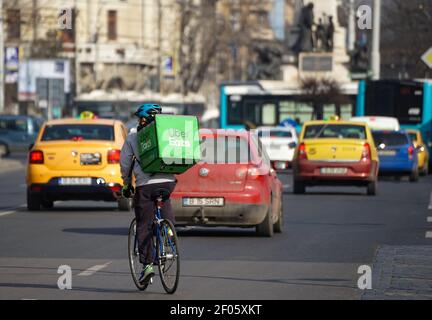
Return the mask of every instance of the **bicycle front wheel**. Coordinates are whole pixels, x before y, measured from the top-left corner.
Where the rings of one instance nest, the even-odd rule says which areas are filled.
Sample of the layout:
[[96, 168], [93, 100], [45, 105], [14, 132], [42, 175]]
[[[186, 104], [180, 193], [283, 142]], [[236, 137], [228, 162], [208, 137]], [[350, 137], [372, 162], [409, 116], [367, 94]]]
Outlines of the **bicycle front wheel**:
[[178, 286], [180, 273], [180, 259], [178, 239], [174, 226], [170, 220], [164, 220], [160, 223], [159, 230], [159, 234], [156, 245], [157, 249], [158, 265], [159, 272], [163, 287], [168, 294], [174, 294], [176, 291]]
[[129, 229], [128, 240], [128, 248], [129, 264], [132, 277], [135, 284], [137, 288], [141, 291], [147, 290], [148, 284], [143, 285], [139, 281], [140, 275], [142, 270], [142, 266], [140, 262], [139, 256], [138, 245], [138, 241], [136, 229], [136, 220], [134, 219], [131, 224]]

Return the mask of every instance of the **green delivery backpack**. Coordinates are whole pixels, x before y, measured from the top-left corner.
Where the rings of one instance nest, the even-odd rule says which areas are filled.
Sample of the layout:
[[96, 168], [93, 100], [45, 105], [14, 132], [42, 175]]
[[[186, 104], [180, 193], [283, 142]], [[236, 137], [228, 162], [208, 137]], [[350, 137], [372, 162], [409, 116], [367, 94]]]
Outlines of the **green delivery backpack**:
[[157, 115], [154, 122], [139, 131], [137, 135], [140, 161], [140, 165], [144, 173], [161, 173], [182, 174], [188, 170], [201, 160], [201, 153], [199, 135], [198, 117], [188, 116]]

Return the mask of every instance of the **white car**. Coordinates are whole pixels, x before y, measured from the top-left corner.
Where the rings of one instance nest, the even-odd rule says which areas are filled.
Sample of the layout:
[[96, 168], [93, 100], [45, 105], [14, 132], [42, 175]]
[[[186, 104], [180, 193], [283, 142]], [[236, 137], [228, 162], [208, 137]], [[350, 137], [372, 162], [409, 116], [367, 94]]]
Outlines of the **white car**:
[[294, 157], [295, 150], [297, 146], [298, 142], [298, 137], [296, 131], [294, 127], [261, 127], [256, 130], [256, 133], [260, 139], [268, 154], [275, 170], [287, 170]]
[[354, 117], [350, 119], [350, 121], [367, 123], [369, 127], [372, 131], [381, 131], [385, 130], [392, 131], [398, 131], [401, 129], [400, 124], [397, 118], [389, 117], [367, 116], [363, 117]]

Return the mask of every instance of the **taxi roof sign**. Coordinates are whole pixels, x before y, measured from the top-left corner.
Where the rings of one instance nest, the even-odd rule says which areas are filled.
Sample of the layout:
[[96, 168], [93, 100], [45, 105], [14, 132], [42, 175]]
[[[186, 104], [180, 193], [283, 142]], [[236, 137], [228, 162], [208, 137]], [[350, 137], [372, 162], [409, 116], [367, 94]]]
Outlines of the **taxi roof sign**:
[[92, 120], [97, 119], [97, 117], [93, 112], [89, 111], [85, 111], [81, 113], [79, 117], [82, 120]]

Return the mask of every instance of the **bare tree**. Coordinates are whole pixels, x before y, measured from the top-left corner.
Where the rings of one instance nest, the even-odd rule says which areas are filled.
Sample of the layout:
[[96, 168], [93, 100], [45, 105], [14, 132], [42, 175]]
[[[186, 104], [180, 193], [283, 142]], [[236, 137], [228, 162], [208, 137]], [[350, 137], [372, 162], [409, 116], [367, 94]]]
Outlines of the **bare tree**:
[[301, 81], [301, 88], [303, 92], [299, 99], [301, 102], [310, 103], [313, 105], [314, 109], [317, 114], [317, 118], [322, 118], [323, 114], [323, 106], [326, 104], [335, 104], [336, 106], [337, 113], [339, 113], [339, 108], [341, 104], [349, 103], [348, 99], [343, 93], [339, 83], [336, 80], [328, 78], [321, 79], [313, 78], [306, 78]]
[[209, 67], [216, 53], [219, 41], [219, 36], [222, 30], [221, 26], [218, 22], [216, 12], [216, 4], [218, 0], [201, 0], [199, 5], [195, 5], [195, 1], [191, 0], [183, 0], [180, 5], [181, 9], [180, 16], [180, 47], [179, 58], [180, 70], [181, 92], [186, 95], [190, 92], [197, 92], [199, 91], [206, 76]]
[[412, 78], [423, 77], [429, 70], [425, 64], [420, 59], [422, 55], [432, 44], [432, 1], [428, 0], [386, 0], [383, 4], [383, 13], [382, 42], [381, 46], [383, 75], [394, 77], [407, 78]]

